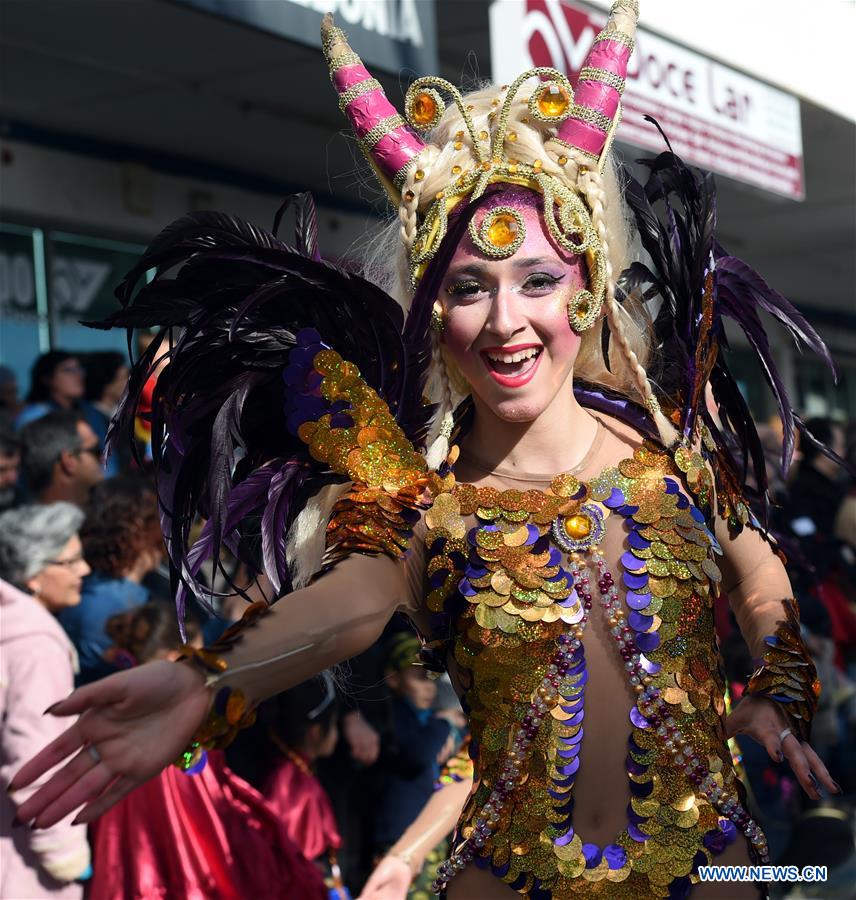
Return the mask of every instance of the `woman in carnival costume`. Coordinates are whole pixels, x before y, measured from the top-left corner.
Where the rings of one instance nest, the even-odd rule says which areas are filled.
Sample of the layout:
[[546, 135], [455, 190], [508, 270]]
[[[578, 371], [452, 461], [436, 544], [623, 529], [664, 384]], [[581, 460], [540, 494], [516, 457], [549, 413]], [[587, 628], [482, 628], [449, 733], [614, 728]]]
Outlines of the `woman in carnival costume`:
[[[790, 765], [810, 797], [838, 789], [807, 741], [818, 688], [784, 570], [748, 500], [764, 505], [764, 456], [747, 408], [724, 361], [724, 317], [735, 319], [756, 349], [786, 426], [782, 464], [788, 465], [796, 422], [769, 352], [758, 311], [768, 311], [798, 339], [830, 360], [821, 340], [790, 304], [716, 242], [713, 180], [667, 152], [652, 161], [645, 188], [617, 171], [609, 157], [637, 16], [635, 0], [619, 0], [595, 42], [574, 92], [563, 74], [543, 67], [465, 97], [439, 77], [420, 78], [409, 88], [403, 119], [328, 18], [321, 37], [339, 103], [399, 215], [363, 280], [320, 259], [311, 202], [299, 199], [296, 244], [221, 214], [191, 214], [157, 237], [118, 291], [123, 306], [108, 325], [163, 330], [135, 366], [117, 425], [128, 432], [148, 374], [165, 358], [152, 403], [152, 445], [180, 615], [188, 592], [211, 599], [198, 574], [224, 547], [262, 571], [279, 603], [255, 603], [221, 641], [179, 663], [153, 663], [80, 689], [50, 712], [81, 718], [15, 776], [15, 788], [69, 760], [19, 811], [39, 828], [82, 806], [79, 821], [89, 821], [174, 759], [192, 766], [199, 750], [225, 744], [252, 716], [255, 703], [369, 647], [395, 609], [405, 610], [422, 634], [424, 663], [449, 670], [471, 724], [474, 783], [434, 888], [450, 897], [679, 897], [693, 890], [701, 864], [768, 859], [765, 837], [748, 813], [726, 744], [727, 735], [745, 731]], [[757, 664], [744, 699], [727, 720], [711, 602], [726, 589]], [[703, 885], [693, 896], [755, 896], [753, 884]], [[207, 525], [191, 545], [189, 531], [200, 514]], [[747, 471], [761, 494], [746, 497]]]

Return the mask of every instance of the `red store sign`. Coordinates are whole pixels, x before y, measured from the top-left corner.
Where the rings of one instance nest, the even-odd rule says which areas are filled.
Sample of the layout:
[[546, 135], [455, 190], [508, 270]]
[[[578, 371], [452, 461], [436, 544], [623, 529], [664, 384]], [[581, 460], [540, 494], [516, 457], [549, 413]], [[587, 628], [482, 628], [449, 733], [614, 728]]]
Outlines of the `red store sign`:
[[[799, 99], [643, 29], [638, 32], [623, 99], [623, 115], [618, 134], [619, 141], [657, 152], [665, 149], [658, 131], [642, 117], [649, 114], [659, 121], [676, 151], [689, 162], [797, 201], [804, 198], [803, 159]], [[490, 11], [492, 71], [495, 82], [511, 82], [521, 71], [534, 66], [550, 66], [566, 73], [574, 82], [595, 38], [606, 21], [606, 15], [568, 0], [495, 0]]]

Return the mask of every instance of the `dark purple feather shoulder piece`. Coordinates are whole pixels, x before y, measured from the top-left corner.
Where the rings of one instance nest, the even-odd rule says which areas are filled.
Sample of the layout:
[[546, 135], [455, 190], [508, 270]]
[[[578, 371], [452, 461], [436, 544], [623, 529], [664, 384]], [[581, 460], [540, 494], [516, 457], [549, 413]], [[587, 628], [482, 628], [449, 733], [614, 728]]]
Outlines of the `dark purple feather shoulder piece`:
[[[152, 446], [163, 525], [181, 619], [188, 590], [205, 604], [213, 595], [199, 577], [205, 563], [216, 566], [223, 545], [256, 571], [265, 571], [279, 596], [292, 588], [285, 550], [288, 532], [301, 508], [325, 485], [344, 480], [311, 458], [305, 445], [286, 428], [285, 410], [294, 399], [294, 387], [282, 379], [300, 334], [313, 334], [359, 368], [363, 378], [386, 402], [406, 435], [417, 447], [424, 444], [431, 409], [421, 403], [429, 356], [421, 341], [405, 344], [403, 311], [391, 297], [363, 279], [321, 259], [317, 243], [315, 209], [310, 195], [291, 197], [277, 214], [276, 226], [288, 206], [296, 210], [296, 239], [291, 247], [271, 233], [219, 212], [194, 212], [173, 223], [155, 239], [116, 291], [122, 308], [94, 327], [128, 329], [129, 345], [134, 328], [159, 329], [157, 336], [133, 367], [128, 388], [110, 430], [109, 442], [131, 435], [145, 385], [156, 376], [151, 415]], [[204, 528], [194, 543], [190, 532], [204, 519]]]
[[[624, 196], [634, 216], [648, 261], [635, 263], [619, 278], [619, 289], [649, 298], [658, 295], [663, 303], [654, 325], [659, 368], [649, 372], [672, 407], [673, 417], [685, 441], [696, 442], [702, 424], [707, 427], [719, 465], [720, 489], [744, 491], [748, 476], [756, 483], [760, 502], [765, 509], [767, 482], [763, 449], [747, 404], [727, 366], [727, 342], [723, 320], [730, 319], [742, 329], [757, 357], [760, 369], [773, 395], [784, 427], [781, 467], [786, 471], [792, 459], [795, 430], [805, 430], [801, 420], [794, 414], [788, 393], [777, 369], [760, 314], [769, 313], [803, 347], [819, 355], [835, 374], [835, 367], [825, 344], [800, 312], [744, 262], [728, 254], [715, 239], [716, 199], [713, 175], [685, 164], [670, 148], [653, 159], [639, 161], [650, 170], [644, 186], [627, 174]], [[708, 388], [714, 402], [714, 411], [708, 405]]]

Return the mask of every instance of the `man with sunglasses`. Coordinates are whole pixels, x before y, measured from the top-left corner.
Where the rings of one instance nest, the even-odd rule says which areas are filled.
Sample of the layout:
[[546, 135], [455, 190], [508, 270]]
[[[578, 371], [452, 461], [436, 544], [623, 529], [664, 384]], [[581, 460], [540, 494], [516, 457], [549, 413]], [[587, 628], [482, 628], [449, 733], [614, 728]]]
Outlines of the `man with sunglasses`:
[[61, 411], [50, 413], [27, 425], [20, 433], [23, 447], [22, 460], [25, 483], [33, 501], [43, 504], [66, 501], [85, 508], [92, 487], [104, 478], [104, 470], [101, 461], [102, 448], [92, 428], [74, 412]]

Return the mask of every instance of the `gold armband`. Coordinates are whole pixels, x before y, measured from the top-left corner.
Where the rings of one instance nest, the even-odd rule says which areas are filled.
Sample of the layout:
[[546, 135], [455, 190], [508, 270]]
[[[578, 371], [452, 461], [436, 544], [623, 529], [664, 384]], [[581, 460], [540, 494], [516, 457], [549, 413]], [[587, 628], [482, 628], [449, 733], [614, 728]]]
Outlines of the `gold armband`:
[[768, 636], [764, 639], [768, 648], [764, 655], [762, 664], [750, 677], [747, 688], [748, 695], [768, 698], [778, 703], [794, 734], [802, 741], [809, 740], [810, 724], [816, 709], [821, 687], [808, 649], [801, 636], [797, 600], [788, 597], [783, 603], [787, 617], [778, 624], [775, 634]]
[[[206, 751], [225, 748], [230, 744], [240, 730], [253, 724], [255, 720], [255, 704], [250, 703], [242, 691], [221, 685], [216, 691], [208, 717], [175, 764], [185, 772], [199, 771], [204, 765]], [[220, 654], [229, 650], [242, 637], [245, 630], [254, 625], [270, 610], [267, 603], [261, 601], [250, 604], [239, 621], [225, 630], [219, 639], [211, 647], [197, 648], [187, 644], [183, 646], [180, 660], [195, 666], [204, 674], [206, 687], [215, 687], [229, 667], [227, 662]]]

